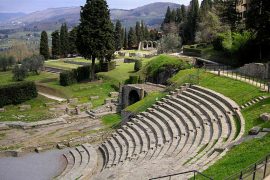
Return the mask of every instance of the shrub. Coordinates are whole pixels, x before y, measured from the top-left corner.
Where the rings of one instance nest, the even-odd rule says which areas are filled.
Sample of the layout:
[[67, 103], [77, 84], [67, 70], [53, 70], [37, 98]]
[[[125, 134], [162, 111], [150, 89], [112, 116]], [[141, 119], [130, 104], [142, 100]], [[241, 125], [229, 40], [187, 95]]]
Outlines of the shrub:
[[136, 72], [142, 69], [142, 61], [140, 60], [136, 60], [138, 61], [135, 61], [134, 67], [134, 71], [136, 71]]
[[138, 84], [140, 79], [141, 78], [137, 75], [132, 75], [130, 76], [129, 77], [129, 78], [126, 82], [126, 84]]
[[186, 46], [186, 47], [183, 48], [183, 53], [184, 55], [193, 56], [201, 57], [202, 53], [202, 50], [201, 49], [197, 49], [193, 47], [192, 49], [190, 46], [190, 48]]
[[10, 56], [9, 57], [7, 56], [0, 56], [0, 67], [2, 70], [3, 71], [7, 71], [8, 69], [9, 68], [15, 64], [15, 62], [16, 62], [14, 57]]
[[222, 35], [221, 37], [220, 34], [215, 40], [214, 38], [213, 44], [214, 50], [220, 51], [223, 50], [223, 46], [222, 43], [224, 39]]
[[76, 75], [74, 70], [70, 71], [65, 71], [60, 73], [60, 85], [64, 86], [68, 86], [77, 82]]
[[0, 86], [0, 107], [2, 107], [6, 105], [14, 104], [14, 105], [22, 103], [26, 101], [34, 98], [38, 95], [36, 86], [34, 82], [19, 82], [21, 83], [17, 83], [4, 86]]
[[13, 70], [12, 73], [13, 71], [13, 80], [18, 81], [23, 81], [27, 76], [27, 70], [25, 66], [22, 66], [16, 65]]

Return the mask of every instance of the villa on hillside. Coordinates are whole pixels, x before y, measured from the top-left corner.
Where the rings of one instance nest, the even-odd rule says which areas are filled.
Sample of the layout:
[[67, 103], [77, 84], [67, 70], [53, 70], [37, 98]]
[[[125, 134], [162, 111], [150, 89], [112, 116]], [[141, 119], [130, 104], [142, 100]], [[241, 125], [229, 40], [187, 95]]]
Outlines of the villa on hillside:
[[236, 9], [239, 14], [239, 17], [243, 19], [245, 19], [247, 15], [247, 11], [249, 10], [250, 6], [251, 0], [237, 0], [236, 5]]

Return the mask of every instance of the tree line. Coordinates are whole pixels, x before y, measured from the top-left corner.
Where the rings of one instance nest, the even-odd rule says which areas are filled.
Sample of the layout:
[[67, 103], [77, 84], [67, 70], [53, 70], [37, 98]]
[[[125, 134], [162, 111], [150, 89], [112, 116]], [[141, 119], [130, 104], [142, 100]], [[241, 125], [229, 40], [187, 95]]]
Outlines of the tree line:
[[236, 0], [203, 0], [199, 6], [199, 0], [191, 0], [189, 6], [185, 6], [183, 5], [176, 9], [171, 10], [169, 6], [165, 15], [161, 28], [165, 36], [169, 35], [170, 36], [180, 37], [183, 44], [205, 43], [214, 45], [214, 49], [224, 52], [224, 56], [227, 56], [231, 58], [237, 58], [239, 65], [251, 62], [257, 59], [266, 59], [270, 57], [269, 49], [270, 45], [270, 33], [269, 29], [270, 25], [270, 1], [264, 0], [252, 0], [244, 20], [237, 11], [236, 6]]

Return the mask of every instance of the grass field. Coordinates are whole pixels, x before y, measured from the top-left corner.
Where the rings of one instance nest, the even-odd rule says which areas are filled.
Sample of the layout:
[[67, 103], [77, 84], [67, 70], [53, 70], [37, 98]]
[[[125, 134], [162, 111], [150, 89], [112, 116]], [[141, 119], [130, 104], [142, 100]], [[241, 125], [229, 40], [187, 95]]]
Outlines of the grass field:
[[45, 64], [46, 67], [51, 67], [60, 69], [67, 70], [75, 69], [81, 66], [82, 65], [71, 64], [63, 62], [65, 61], [59, 60], [53, 60], [49, 61], [46, 61]]
[[[30, 73], [29, 75], [25, 80], [29, 81], [33, 81], [37, 82], [41, 81], [45, 81], [49, 79], [53, 79], [58, 78], [58, 75], [53, 73], [45, 72], [41, 72], [39, 75], [33, 74]], [[0, 72], [0, 85], [4, 85], [13, 83], [17, 83], [12, 79], [13, 76], [11, 71], [7, 71], [5, 72]]]
[[47, 107], [45, 107], [45, 103], [49, 102], [53, 102], [53, 100], [50, 100], [42, 96], [38, 96], [37, 98], [24, 102], [23, 104], [31, 105], [31, 109], [30, 110], [22, 111], [24, 112], [19, 111], [19, 106], [21, 105], [13, 105], [5, 106], [5, 112], [1, 113], [0, 114], [0, 121], [20, 121], [29, 122], [42, 120], [54, 117], [54, 114], [49, 112], [49, 108]]

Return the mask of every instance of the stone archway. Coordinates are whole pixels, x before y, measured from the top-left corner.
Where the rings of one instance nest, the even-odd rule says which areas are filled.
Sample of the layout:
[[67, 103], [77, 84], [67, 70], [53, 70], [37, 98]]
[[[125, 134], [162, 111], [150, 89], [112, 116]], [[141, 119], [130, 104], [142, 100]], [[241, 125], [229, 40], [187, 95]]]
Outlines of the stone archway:
[[140, 97], [137, 91], [135, 90], [133, 90], [129, 92], [128, 103], [128, 105], [131, 105], [139, 101], [140, 101], [141, 98]]

